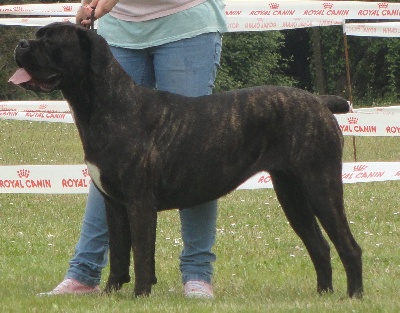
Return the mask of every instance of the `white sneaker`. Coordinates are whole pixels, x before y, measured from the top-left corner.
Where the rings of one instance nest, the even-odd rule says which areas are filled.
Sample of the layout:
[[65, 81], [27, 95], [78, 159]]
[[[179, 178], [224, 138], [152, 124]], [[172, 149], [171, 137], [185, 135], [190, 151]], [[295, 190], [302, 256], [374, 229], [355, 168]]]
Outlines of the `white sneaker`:
[[53, 291], [38, 294], [39, 296], [54, 295], [75, 294], [89, 294], [100, 293], [100, 289], [99, 286], [88, 286], [81, 283], [76, 280], [71, 278], [67, 278], [62, 281], [59, 285], [52, 290]]
[[203, 281], [198, 281], [192, 280], [194, 281], [188, 281], [184, 286], [184, 291], [185, 297], [190, 298], [202, 298], [211, 299], [214, 297], [213, 293], [213, 289], [211, 285]]

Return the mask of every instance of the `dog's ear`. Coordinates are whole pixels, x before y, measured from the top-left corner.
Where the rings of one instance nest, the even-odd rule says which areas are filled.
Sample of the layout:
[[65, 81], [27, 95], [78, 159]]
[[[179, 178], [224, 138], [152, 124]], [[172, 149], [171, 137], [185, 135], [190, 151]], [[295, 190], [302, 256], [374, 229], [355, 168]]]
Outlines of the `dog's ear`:
[[60, 28], [65, 28], [66, 25], [73, 25], [72, 23], [68, 22], [54, 22], [39, 28], [36, 32], [35, 36], [36, 36], [37, 39], [39, 39], [44, 36], [51, 36], [52, 32], [53, 32]]
[[90, 67], [92, 71], [96, 74], [98, 74], [108, 65], [112, 58], [112, 54], [110, 50], [106, 41], [102, 37], [98, 35], [93, 31], [85, 29], [79, 29], [78, 34], [81, 46], [81, 47], [89, 56]]
[[38, 39], [40, 38], [44, 35], [47, 29], [46, 27], [42, 27], [37, 30], [35, 35], [37, 39], [38, 37]]

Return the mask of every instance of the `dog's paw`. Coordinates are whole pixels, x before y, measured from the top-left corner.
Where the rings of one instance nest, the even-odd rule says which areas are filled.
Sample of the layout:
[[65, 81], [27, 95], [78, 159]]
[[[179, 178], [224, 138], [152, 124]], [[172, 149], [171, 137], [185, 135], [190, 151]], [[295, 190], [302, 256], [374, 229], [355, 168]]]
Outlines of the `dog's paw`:
[[360, 289], [353, 291], [349, 291], [349, 297], [351, 298], [358, 299], [362, 299], [363, 297], [363, 291], [362, 286]]
[[137, 297], [145, 297], [150, 295], [151, 291], [151, 285], [149, 286], [145, 286], [135, 287], [134, 294]]
[[104, 291], [105, 293], [109, 293], [120, 290], [121, 289], [123, 284], [126, 283], [130, 282], [130, 277], [129, 275], [127, 276], [117, 278], [113, 277], [110, 276], [104, 289]]

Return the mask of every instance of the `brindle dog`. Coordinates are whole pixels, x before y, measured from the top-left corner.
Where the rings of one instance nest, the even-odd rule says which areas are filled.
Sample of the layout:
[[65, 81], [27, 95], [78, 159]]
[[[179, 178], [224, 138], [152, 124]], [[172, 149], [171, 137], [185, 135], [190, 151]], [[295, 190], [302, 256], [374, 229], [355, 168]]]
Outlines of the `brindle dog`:
[[105, 291], [119, 290], [129, 279], [130, 249], [134, 253], [135, 295], [148, 295], [156, 282], [154, 257], [155, 251], [157, 211], [198, 205], [225, 195], [257, 172], [266, 171], [270, 173], [277, 196], [291, 225], [306, 246], [317, 273], [317, 288], [320, 293], [333, 291], [330, 248], [321, 231], [317, 218], [335, 246], [346, 271], [349, 297], [361, 297], [363, 288], [361, 250], [351, 233], [344, 210], [342, 176], [342, 135], [335, 118], [327, 106], [336, 112], [338, 102], [344, 111], [349, 110], [346, 101], [335, 97], [322, 98], [299, 89], [287, 87], [263, 86], [192, 98], [146, 88], [136, 85], [113, 57], [104, 39], [93, 32], [74, 24], [56, 23], [39, 29], [34, 40], [20, 40], [15, 52], [16, 61], [21, 70], [10, 80], [28, 89], [47, 92], [56, 89], [61, 90], [72, 110], [82, 142], [86, 160], [92, 179], [105, 198], [110, 240], [110, 274]]

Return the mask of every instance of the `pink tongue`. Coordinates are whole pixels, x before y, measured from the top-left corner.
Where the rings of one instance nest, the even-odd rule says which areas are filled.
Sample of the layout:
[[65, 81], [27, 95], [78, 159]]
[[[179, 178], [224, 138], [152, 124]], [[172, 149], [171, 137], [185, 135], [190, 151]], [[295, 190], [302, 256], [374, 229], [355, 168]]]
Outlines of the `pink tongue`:
[[14, 74], [8, 81], [9, 82], [16, 84], [20, 84], [28, 81], [32, 79], [32, 78], [23, 68], [19, 68]]

